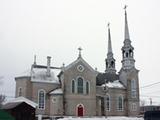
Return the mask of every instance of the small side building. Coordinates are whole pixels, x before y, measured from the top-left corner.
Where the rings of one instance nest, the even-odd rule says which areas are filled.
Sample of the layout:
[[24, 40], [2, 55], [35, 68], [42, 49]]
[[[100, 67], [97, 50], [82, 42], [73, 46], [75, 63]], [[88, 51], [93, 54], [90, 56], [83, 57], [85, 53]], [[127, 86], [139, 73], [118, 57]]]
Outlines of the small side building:
[[14, 120], [35, 120], [35, 113], [37, 104], [23, 97], [20, 97], [16, 98], [13, 100], [7, 103], [3, 106], [3, 109], [7, 112], [12, 116], [16, 119]]

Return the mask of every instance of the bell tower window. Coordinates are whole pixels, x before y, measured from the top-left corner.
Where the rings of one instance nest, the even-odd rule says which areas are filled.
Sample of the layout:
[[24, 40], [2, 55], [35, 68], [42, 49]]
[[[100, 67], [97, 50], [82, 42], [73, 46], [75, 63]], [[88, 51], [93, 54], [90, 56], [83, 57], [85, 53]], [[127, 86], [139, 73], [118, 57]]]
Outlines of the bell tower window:
[[111, 61], [111, 67], [114, 67], [114, 61]]
[[128, 53], [127, 51], [126, 56], [128, 59]]
[[133, 53], [131, 49], [129, 51], [130, 57], [133, 57]]

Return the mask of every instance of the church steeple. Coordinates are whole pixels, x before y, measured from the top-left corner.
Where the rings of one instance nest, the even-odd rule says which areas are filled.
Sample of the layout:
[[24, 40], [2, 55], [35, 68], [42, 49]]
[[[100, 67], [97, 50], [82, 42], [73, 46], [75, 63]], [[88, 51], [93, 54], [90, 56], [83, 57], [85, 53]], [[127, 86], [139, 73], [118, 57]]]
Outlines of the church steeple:
[[108, 49], [107, 58], [105, 59], [106, 63], [106, 68], [105, 72], [108, 73], [116, 73], [115, 66], [115, 60], [113, 56], [112, 48], [111, 39], [110, 29], [110, 25], [108, 22]]
[[122, 67], [125, 69], [130, 69], [134, 67], [135, 60], [134, 59], [134, 54], [133, 49], [134, 51], [133, 45], [132, 47], [130, 38], [128, 25], [127, 16], [127, 11], [126, 10], [127, 6], [124, 7], [125, 11], [125, 28], [124, 32], [125, 30], [124, 35], [124, 44], [122, 48], [122, 58], [123, 56], [122, 63]]

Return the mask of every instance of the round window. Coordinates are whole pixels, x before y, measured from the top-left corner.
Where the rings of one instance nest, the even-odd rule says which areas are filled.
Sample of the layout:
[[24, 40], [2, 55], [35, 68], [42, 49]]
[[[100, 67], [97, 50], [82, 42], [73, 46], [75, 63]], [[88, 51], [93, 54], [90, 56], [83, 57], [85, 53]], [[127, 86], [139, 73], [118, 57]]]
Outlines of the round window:
[[78, 65], [77, 68], [77, 69], [79, 72], [83, 72], [84, 71], [84, 67], [82, 65]]

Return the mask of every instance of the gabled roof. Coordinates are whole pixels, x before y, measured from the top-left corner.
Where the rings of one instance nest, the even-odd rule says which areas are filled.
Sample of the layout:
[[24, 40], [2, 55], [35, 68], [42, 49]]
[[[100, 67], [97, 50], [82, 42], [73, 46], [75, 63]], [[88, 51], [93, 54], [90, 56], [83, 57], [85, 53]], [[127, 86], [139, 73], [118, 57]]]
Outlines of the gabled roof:
[[69, 69], [73, 66], [80, 62], [81, 62], [89, 69], [93, 72], [97, 72], [85, 61], [82, 57], [78, 57], [76, 60], [64, 68], [64, 71]]
[[4, 109], [8, 109], [13, 108], [24, 102], [29, 105], [33, 107], [33, 108], [37, 108], [35, 107], [39, 105], [38, 104], [24, 97], [18, 97], [6, 103], [3, 107]]

